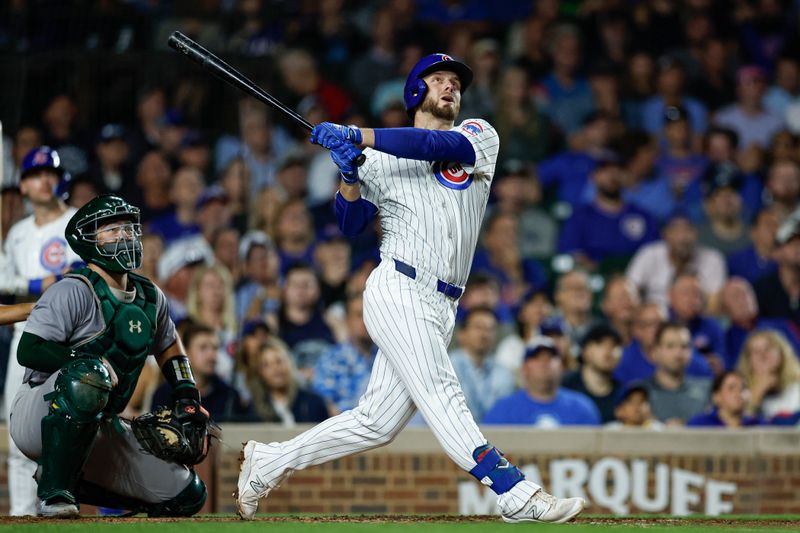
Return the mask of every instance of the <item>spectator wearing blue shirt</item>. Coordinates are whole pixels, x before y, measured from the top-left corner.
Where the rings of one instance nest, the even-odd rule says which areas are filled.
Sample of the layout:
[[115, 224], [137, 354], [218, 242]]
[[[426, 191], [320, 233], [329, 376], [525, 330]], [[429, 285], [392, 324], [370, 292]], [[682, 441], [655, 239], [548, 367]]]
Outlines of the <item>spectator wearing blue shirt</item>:
[[775, 207], [767, 207], [758, 211], [755, 216], [750, 231], [751, 245], [729, 255], [727, 259], [729, 276], [741, 277], [752, 284], [762, 277], [774, 273], [777, 269], [777, 264], [772, 257], [774, 246], [774, 241], [781, 217]]
[[325, 398], [333, 415], [355, 407], [368, 384], [377, 349], [369, 335], [363, 320], [363, 302], [361, 293], [350, 294], [346, 301], [346, 324], [349, 337], [347, 341], [340, 343], [322, 354], [316, 363], [312, 383], [313, 390]]
[[[701, 153], [694, 150], [689, 121], [688, 111], [682, 107], [670, 105], [664, 108], [662, 118], [664, 125], [663, 129], [665, 144], [664, 150], [656, 163], [658, 172], [668, 180], [674, 199], [679, 202], [683, 199], [688, 188], [698, 180], [708, 164], [707, 158]], [[702, 216], [701, 212], [691, 213], [695, 221]]]
[[275, 223], [274, 232], [275, 242], [280, 259], [281, 275], [285, 276], [290, 268], [296, 264], [309, 264], [313, 263], [315, 236], [313, 221], [311, 215], [303, 200], [296, 198], [282, 204], [275, 216]]
[[236, 290], [235, 296], [237, 319], [240, 323], [250, 319], [261, 318], [268, 321], [273, 327], [277, 328], [277, 312], [280, 306], [280, 260], [272, 240], [263, 231], [253, 230], [244, 235], [240, 242], [239, 252], [243, 278]]
[[636, 130], [628, 133], [621, 144], [620, 149], [621, 155], [625, 161], [625, 168], [629, 182], [623, 193], [624, 200], [629, 204], [644, 210], [659, 221], [663, 220], [675, 209], [675, 203], [669, 181], [664, 175], [660, 174], [656, 166], [658, 155], [658, 146], [656, 140], [649, 134], [643, 131]]
[[554, 342], [547, 337], [537, 337], [526, 349], [525, 358], [521, 371], [523, 383], [523, 388], [496, 402], [483, 419], [483, 424], [503, 424], [526, 425], [544, 428], [550, 428], [568, 425], [599, 425], [601, 420], [599, 411], [591, 399], [580, 393], [566, 389], [560, 386], [562, 374], [562, 362]]
[[639, 247], [658, 239], [658, 230], [655, 221], [644, 210], [628, 204], [622, 198], [624, 176], [618, 154], [608, 153], [598, 160], [591, 178], [597, 189], [596, 196], [592, 202], [576, 208], [572, 215], [563, 225], [559, 240], [559, 252], [571, 254], [575, 257], [577, 263], [585, 268], [592, 270], [605, 260], [631, 257]]
[[561, 356], [577, 356], [582, 338], [599, 321], [592, 315], [592, 304], [593, 294], [589, 284], [589, 276], [584, 270], [574, 269], [561, 275], [556, 282], [554, 297], [557, 310], [557, 316], [563, 333], [570, 341], [570, 353]]
[[476, 307], [469, 311], [456, 333], [457, 348], [450, 352], [451, 362], [462, 388], [468, 406], [476, 421], [481, 421], [485, 413], [498, 399], [512, 393], [515, 387], [515, 376], [510, 370], [496, 362], [493, 348], [497, 339], [497, 322], [493, 310], [487, 307]]
[[713, 408], [708, 412], [697, 415], [688, 420], [687, 426], [694, 427], [726, 427], [731, 428], [761, 425], [761, 420], [756, 417], [745, 415], [748, 400], [747, 387], [743, 377], [738, 372], [729, 370], [716, 377], [712, 384], [710, 400]]
[[704, 191], [704, 209], [706, 216], [706, 221], [698, 225], [698, 242], [705, 246], [716, 249], [726, 256], [745, 247], [750, 243], [749, 224], [745, 219], [741, 191], [744, 181], [744, 177], [735, 164], [726, 162], [710, 164], [703, 175], [702, 184]]
[[174, 209], [169, 213], [155, 219], [149, 224], [149, 231], [161, 236], [166, 246], [180, 239], [200, 234], [201, 230], [196, 220], [196, 207], [204, 189], [203, 178], [199, 170], [189, 167], [183, 167], [175, 172], [169, 194], [170, 200]]
[[501, 302], [513, 308], [518, 306], [523, 295], [531, 288], [540, 288], [545, 286], [547, 282], [545, 270], [537, 260], [523, 258], [518, 244], [519, 238], [519, 218], [512, 213], [496, 212], [489, 216], [484, 228], [481, 248], [474, 254], [471, 272], [483, 272], [491, 275], [497, 279], [500, 285]]
[[690, 273], [681, 273], [675, 280], [669, 292], [670, 312], [672, 319], [688, 328], [690, 332], [693, 346], [709, 363], [716, 376], [726, 368], [727, 354], [724, 335], [720, 324], [714, 319], [702, 313], [705, 306], [704, 295], [697, 275]]
[[642, 107], [642, 125], [644, 130], [662, 137], [664, 124], [663, 118], [666, 108], [670, 106], [680, 106], [685, 109], [692, 133], [699, 138], [705, 131], [707, 127], [707, 111], [704, 105], [696, 99], [685, 94], [685, 80], [686, 76], [684, 65], [676, 57], [664, 56], [658, 59], [657, 94], [646, 101]]
[[611, 129], [612, 117], [604, 112], [599, 111], [588, 114], [584, 119], [581, 131], [575, 136], [580, 138], [580, 147], [564, 151], [542, 161], [538, 166], [539, 179], [544, 189], [555, 191], [557, 199], [574, 209], [591, 198], [591, 192], [589, 177], [595, 166], [597, 157], [607, 150], [611, 137]]
[[[666, 312], [659, 304], [651, 303], [643, 303], [635, 310], [632, 331], [632, 340], [624, 347], [621, 361], [614, 371], [614, 377], [625, 385], [646, 379], [653, 374], [656, 369], [654, 359], [655, 339], [660, 326], [666, 321]], [[690, 356], [689, 366], [686, 370], [687, 375], [698, 377], [712, 377], [713, 373], [708, 363], [700, 354], [693, 350]]]
[[614, 411], [616, 398], [622, 389], [622, 384], [613, 377], [613, 372], [620, 362], [622, 351], [622, 340], [618, 333], [609, 326], [601, 324], [589, 330], [582, 342], [581, 358], [581, 365], [579, 369], [568, 373], [563, 376], [561, 384], [566, 388], [584, 394], [592, 400], [600, 412], [602, 423], [607, 423], [615, 420]]
[[492, 274], [481, 271], [471, 272], [465, 287], [464, 294], [460, 300], [456, 313], [456, 323], [462, 322], [467, 312], [474, 307], [486, 306], [494, 310], [496, 316], [503, 329], [511, 328], [514, 322], [514, 309], [501, 301], [501, 292], [499, 282]]

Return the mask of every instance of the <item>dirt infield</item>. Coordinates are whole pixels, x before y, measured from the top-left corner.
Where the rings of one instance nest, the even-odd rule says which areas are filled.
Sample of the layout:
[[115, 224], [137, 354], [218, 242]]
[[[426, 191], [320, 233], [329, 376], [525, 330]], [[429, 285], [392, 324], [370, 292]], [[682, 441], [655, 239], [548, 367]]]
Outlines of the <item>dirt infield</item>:
[[[701, 526], [747, 528], [787, 527], [797, 525], [797, 517], [777, 518], [770, 517], [762, 519], [746, 517], [738, 518], [696, 517], [679, 518], [675, 517], [613, 517], [593, 516], [575, 519], [572, 524], [604, 526], [623, 525], [642, 527], [662, 526], [660, 527]], [[278, 523], [303, 523], [307, 524], [322, 523], [462, 523], [499, 522], [499, 518], [495, 516], [412, 515], [336, 515], [314, 516], [279, 516], [264, 515], [256, 517], [255, 522]], [[189, 518], [165, 518], [82, 516], [76, 519], [49, 519], [33, 517], [0, 517], [0, 526], [19, 524], [113, 523], [222, 522], [241, 522], [237, 516], [201, 516]]]

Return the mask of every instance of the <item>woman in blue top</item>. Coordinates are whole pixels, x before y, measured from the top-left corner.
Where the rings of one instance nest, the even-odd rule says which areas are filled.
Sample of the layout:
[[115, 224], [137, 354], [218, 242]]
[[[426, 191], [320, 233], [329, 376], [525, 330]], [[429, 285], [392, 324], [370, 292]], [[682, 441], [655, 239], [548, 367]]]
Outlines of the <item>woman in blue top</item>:
[[697, 415], [690, 419], [686, 425], [690, 426], [737, 427], [760, 425], [762, 421], [758, 418], [744, 415], [747, 404], [748, 390], [744, 379], [737, 371], [726, 371], [716, 377], [712, 385], [711, 400], [713, 408], [710, 412]]

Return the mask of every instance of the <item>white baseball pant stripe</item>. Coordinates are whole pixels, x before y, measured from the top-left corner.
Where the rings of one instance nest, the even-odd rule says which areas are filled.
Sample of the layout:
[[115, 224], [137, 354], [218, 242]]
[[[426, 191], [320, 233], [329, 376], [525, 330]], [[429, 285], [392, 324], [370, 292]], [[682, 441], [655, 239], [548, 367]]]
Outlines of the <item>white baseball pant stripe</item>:
[[468, 471], [475, 467], [472, 451], [487, 442], [470, 414], [447, 352], [455, 321], [455, 302], [437, 291], [435, 280], [418, 271], [416, 281], [396, 271], [391, 260], [383, 260], [370, 276], [364, 296], [364, 316], [367, 329], [379, 348], [367, 389], [357, 406], [321, 423], [291, 440], [256, 448], [256, 454], [268, 454], [270, 459], [261, 474], [269, 485], [274, 486], [290, 472], [382, 446], [390, 442], [408, 422], [418, 408], [446, 452], [461, 468]]

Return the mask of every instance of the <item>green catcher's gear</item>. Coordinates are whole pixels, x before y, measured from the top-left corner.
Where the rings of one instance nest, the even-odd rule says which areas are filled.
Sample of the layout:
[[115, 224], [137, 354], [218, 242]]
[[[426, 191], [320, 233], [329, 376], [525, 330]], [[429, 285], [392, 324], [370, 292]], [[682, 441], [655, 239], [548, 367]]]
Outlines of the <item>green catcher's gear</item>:
[[[142, 253], [140, 211], [137, 207], [132, 206], [119, 196], [111, 194], [105, 194], [94, 198], [76, 212], [66, 226], [65, 237], [73, 250], [88, 263], [94, 263], [108, 271], [119, 273], [138, 269], [142, 262]], [[100, 243], [97, 236], [99, 227], [113, 222], [120, 222], [110, 231], [115, 237]]]
[[205, 484], [194, 471], [191, 471], [192, 477], [188, 485], [177, 495], [169, 500], [156, 503], [147, 503], [136, 499], [115, 494], [92, 483], [84, 481], [80, 484], [79, 491], [80, 501], [90, 505], [112, 508], [130, 510], [132, 514], [146, 513], [151, 517], [164, 517], [193, 516], [202, 508], [207, 498], [207, 489]]
[[77, 278], [90, 285], [98, 299], [106, 327], [101, 333], [90, 339], [71, 348], [77, 352], [103, 356], [111, 365], [117, 375], [119, 382], [112, 392], [105, 412], [116, 414], [124, 409], [132, 395], [147, 356], [151, 353], [157, 321], [157, 294], [155, 286], [147, 279], [132, 273], [128, 274], [129, 282], [134, 286], [136, 294], [134, 301], [130, 303], [121, 302], [114, 296], [106, 283], [99, 274], [87, 268], [72, 271], [68, 276]]
[[49, 414], [41, 420], [42, 431], [41, 478], [38, 484], [37, 495], [43, 501], [57, 498], [70, 503], [77, 503], [74, 496], [77, 482], [84, 464], [91, 451], [100, 424], [101, 414], [108, 401], [112, 386], [110, 375], [98, 358], [78, 358], [66, 364], [59, 373], [52, 392], [43, 397], [49, 402]]

